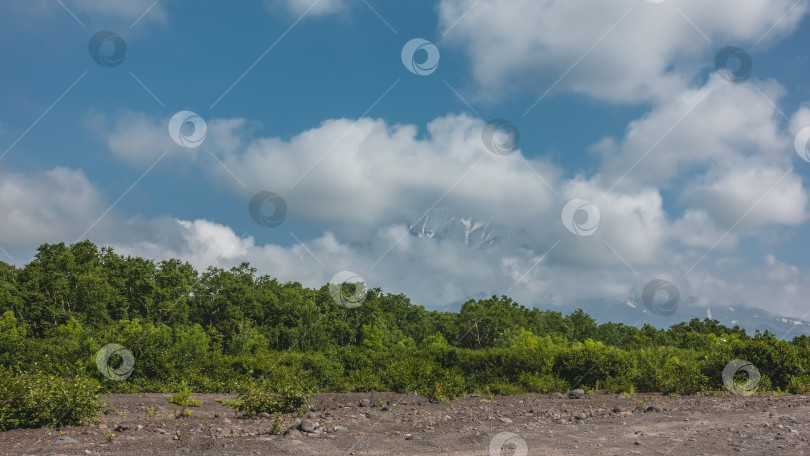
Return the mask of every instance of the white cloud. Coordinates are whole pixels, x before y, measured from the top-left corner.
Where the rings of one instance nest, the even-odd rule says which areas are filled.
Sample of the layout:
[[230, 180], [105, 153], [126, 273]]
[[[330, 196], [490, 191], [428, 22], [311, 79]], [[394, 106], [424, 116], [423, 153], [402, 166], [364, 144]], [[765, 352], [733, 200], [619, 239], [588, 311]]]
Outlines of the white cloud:
[[[542, 216], [557, 209], [552, 190], [526, 166], [519, 153], [506, 157], [495, 156], [486, 150], [481, 140], [482, 121], [461, 115], [438, 118], [427, 126], [428, 137], [423, 138], [415, 125], [388, 125], [382, 120], [362, 119], [356, 122], [348, 119], [328, 120], [318, 127], [304, 132], [287, 141], [274, 138], [260, 138], [244, 145], [244, 150], [238, 153], [222, 150], [223, 162], [248, 188], [245, 192], [222, 167], [213, 169], [223, 181], [232, 183], [235, 190], [251, 196], [259, 190], [272, 190], [286, 198], [291, 215], [353, 237], [361, 236], [384, 223], [396, 221], [414, 222], [436, 202], [441, 207], [450, 207], [468, 216], [512, 226], [528, 227], [542, 222]], [[545, 161], [532, 160], [531, 164], [539, 175], [551, 182], [557, 181], [559, 170]]]
[[30, 175], [16, 174], [0, 171], [0, 211], [3, 215], [0, 219], [0, 245], [7, 249], [35, 246], [45, 242], [73, 241], [86, 230], [103, 210], [104, 199], [100, 192], [90, 183], [82, 171], [58, 167], [50, 171], [38, 172]]
[[167, 150], [177, 148], [167, 133], [168, 119], [153, 119], [141, 112], [123, 111], [109, 119], [98, 113], [91, 114], [85, 121], [85, 125], [95, 134], [106, 142], [108, 149], [118, 158], [128, 163], [140, 166], [151, 164]]
[[39, 16], [43, 14], [57, 15], [66, 15], [67, 20], [72, 20], [68, 15], [73, 14], [85, 24], [98, 22], [110, 27], [110, 21], [118, 21], [120, 26], [129, 26], [137, 20], [144, 23], [149, 22], [166, 23], [168, 19], [168, 14], [165, 8], [166, 0], [156, 2], [152, 0], [63, 0], [64, 7], [55, 1], [47, 0], [27, 0], [23, 2], [8, 2], [2, 7], [8, 7], [20, 13], [34, 14]]
[[93, 16], [97, 16], [134, 21], [143, 15], [143, 19], [159, 22], [165, 22], [167, 19], [167, 14], [163, 4], [150, 0], [73, 0], [65, 2], [68, 6], [74, 6], [83, 13]]
[[480, 88], [479, 97], [490, 98], [529, 87], [537, 97], [559, 81], [555, 90], [577, 92], [603, 99], [620, 102], [653, 100], [681, 90], [702, 70], [713, 66], [714, 53], [724, 46], [746, 43], [750, 46], [761, 39], [766, 43], [793, 31], [808, 7], [791, 0], [712, 0], [687, 0], [657, 3], [629, 0], [605, 0], [596, 2], [584, 0], [515, 0], [507, 2], [496, 0], [441, 0], [439, 5], [440, 31], [445, 37], [443, 45], [459, 47], [470, 57], [473, 75]]
[[344, 12], [348, 9], [349, 5], [346, 0], [269, 0], [267, 3], [269, 8], [272, 10], [283, 8], [291, 13], [299, 16], [305, 13], [314, 16], [325, 16]]

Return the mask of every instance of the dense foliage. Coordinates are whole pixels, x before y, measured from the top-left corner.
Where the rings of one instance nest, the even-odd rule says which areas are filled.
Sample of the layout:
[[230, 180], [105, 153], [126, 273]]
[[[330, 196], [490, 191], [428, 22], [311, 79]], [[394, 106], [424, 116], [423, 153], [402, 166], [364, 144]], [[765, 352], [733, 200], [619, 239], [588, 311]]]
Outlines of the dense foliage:
[[[86, 241], [71, 245], [43, 244], [32, 261], [21, 269], [0, 261], [0, 365], [4, 385], [10, 377], [34, 376], [46, 383], [55, 378], [74, 379], [77, 394], [85, 398], [91, 381], [99, 383], [103, 391], [143, 391], [174, 392], [188, 387], [195, 392], [241, 392], [269, 385], [267, 398], [278, 398], [285, 385], [295, 384], [300, 391], [377, 391], [416, 392], [443, 400], [467, 393], [500, 394], [563, 391], [575, 386], [613, 391], [653, 391], [682, 394], [723, 389], [721, 374], [726, 363], [737, 358], [752, 362], [762, 374], [760, 390], [804, 392], [810, 382], [810, 339], [802, 335], [783, 342], [767, 332], [751, 336], [738, 327], [729, 328], [709, 319], [679, 323], [665, 330], [648, 325], [638, 328], [618, 323], [598, 324], [581, 309], [568, 315], [549, 310], [529, 309], [504, 296], [465, 302], [459, 312], [430, 311], [411, 303], [407, 297], [370, 289], [359, 308], [344, 307], [333, 300], [326, 285], [317, 290], [259, 275], [246, 263], [228, 270], [211, 266], [201, 273], [179, 259], [157, 262], [141, 258], [125, 257]], [[122, 382], [105, 377], [96, 366], [96, 353], [106, 344], [121, 344], [134, 356], [134, 368]], [[52, 424], [51, 415], [42, 420], [17, 419], [20, 426]]]
[[0, 431], [23, 428], [54, 426], [85, 423], [95, 418], [102, 404], [98, 399], [99, 384], [95, 380], [79, 377], [65, 378], [33, 371], [29, 372], [14, 373], [0, 367]]

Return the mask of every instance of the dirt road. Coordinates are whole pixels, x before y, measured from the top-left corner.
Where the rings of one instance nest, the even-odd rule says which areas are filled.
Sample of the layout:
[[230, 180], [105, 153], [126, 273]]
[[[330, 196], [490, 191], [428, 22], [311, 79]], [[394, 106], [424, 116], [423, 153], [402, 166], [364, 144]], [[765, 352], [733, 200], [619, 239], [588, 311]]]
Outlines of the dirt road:
[[105, 396], [109, 409], [99, 424], [57, 429], [18, 430], [0, 433], [0, 455], [336, 455], [479, 455], [483, 456], [528, 455], [687, 455], [768, 454], [789, 455], [809, 453], [810, 396], [759, 397], [715, 396], [671, 397], [639, 395], [629, 398], [611, 394], [597, 394], [574, 399], [564, 395], [528, 395], [512, 397], [469, 397], [444, 404], [431, 402], [418, 396], [386, 393], [316, 395], [313, 409], [299, 416], [287, 415], [282, 423], [285, 435], [272, 435], [273, 417], [243, 417], [214, 401], [224, 395], [197, 395], [204, 405], [192, 409], [191, 417], [177, 416], [167, 394], [123, 395]]

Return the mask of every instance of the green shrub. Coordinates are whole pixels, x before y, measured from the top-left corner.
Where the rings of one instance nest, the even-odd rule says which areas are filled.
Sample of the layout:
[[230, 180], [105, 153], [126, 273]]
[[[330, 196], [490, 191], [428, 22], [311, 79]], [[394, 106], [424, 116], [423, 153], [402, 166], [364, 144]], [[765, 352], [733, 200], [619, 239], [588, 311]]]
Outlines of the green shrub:
[[671, 394], [688, 395], [707, 390], [709, 385], [709, 378], [702, 373], [700, 365], [695, 359], [688, 359], [682, 360], [677, 357], [672, 357], [665, 362], [662, 373], [663, 379], [661, 385], [661, 392], [665, 394]]
[[792, 394], [805, 394], [810, 392], [810, 376], [802, 375], [795, 375], [790, 378], [787, 388], [787, 391]]
[[524, 387], [527, 391], [546, 394], [557, 392], [568, 392], [571, 386], [564, 380], [551, 374], [541, 375], [537, 373], [531, 373], [525, 372], [519, 376], [519, 384]]
[[513, 395], [518, 395], [526, 393], [526, 389], [519, 385], [516, 385], [504, 382], [496, 382], [489, 384], [486, 388], [489, 393], [493, 395], [502, 395], [506, 396]]
[[[99, 384], [94, 380], [80, 377], [64, 378], [38, 372], [27, 372], [17, 373], [0, 368], [0, 427], [0, 431], [21, 428], [32, 428], [84, 424], [96, 417], [103, 404], [98, 400]], [[36, 364], [32, 369], [37, 370]]]
[[295, 413], [300, 412], [309, 407], [312, 394], [307, 391], [302, 391], [288, 385], [275, 392], [269, 389], [266, 382], [250, 386], [239, 393], [235, 399], [221, 401], [225, 407], [237, 410], [247, 415], [255, 415], [262, 412], [273, 414], [284, 413]]
[[554, 363], [554, 372], [567, 381], [573, 386], [578, 385], [593, 388], [597, 381], [602, 382], [608, 379], [626, 377], [630, 373], [632, 366], [632, 360], [626, 351], [613, 347], [606, 346], [600, 342], [595, 342], [589, 339], [581, 343], [576, 343], [570, 348], [559, 353], [556, 357]]
[[170, 397], [169, 402], [175, 404], [183, 406], [189, 406], [194, 407], [201, 406], [202, 402], [197, 399], [193, 397], [191, 390], [185, 382], [183, 382], [180, 387], [180, 391]]

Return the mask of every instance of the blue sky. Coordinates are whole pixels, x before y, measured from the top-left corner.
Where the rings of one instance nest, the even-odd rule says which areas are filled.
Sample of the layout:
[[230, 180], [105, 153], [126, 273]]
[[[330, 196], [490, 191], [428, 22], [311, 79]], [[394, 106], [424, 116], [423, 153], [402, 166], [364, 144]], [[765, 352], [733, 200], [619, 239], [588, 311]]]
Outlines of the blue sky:
[[[610, 0], [595, 6], [586, 1], [448, 0], [398, 2], [339, 0], [288, 0], [241, 2], [36, 0], [0, 5], [3, 70], [0, 74], [0, 228], [1, 260], [24, 265], [40, 243], [87, 238], [125, 253], [156, 258], [181, 257], [201, 268], [251, 262], [263, 273], [317, 287], [342, 270], [354, 271], [371, 285], [406, 294], [428, 308], [454, 307], [468, 298], [508, 293], [524, 304], [568, 310], [581, 301], [641, 303], [641, 289], [655, 277], [674, 283], [690, 306], [752, 306], [801, 318], [809, 286], [807, 179], [810, 167], [794, 150], [794, 137], [810, 124], [807, 2], [754, 0], [745, 2]], [[508, 119], [520, 132], [519, 148], [505, 157], [488, 153], [480, 137], [484, 124], [495, 118]], [[247, 203], [259, 190], [277, 193], [287, 202], [287, 218], [275, 229], [259, 225], [250, 216]], [[441, 53], [437, 70], [429, 75], [411, 74], [401, 60], [402, 46], [415, 37], [432, 42]], [[714, 68], [715, 55], [726, 46], [740, 46], [754, 61], [753, 74], [741, 84], [725, 81]], [[191, 149], [174, 144], [168, 132], [169, 118], [187, 109], [208, 123], [202, 146]], [[106, 68], [91, 59], [87, 43], [100, 30], [112, 31], [127, 43], [122, 64]], [[601, 218], [592, 236], [573, 234], [561, 218], [564, 205], [576, 198], [595, 205]], [[581, 211], [573, 225], [587, 223]]]

